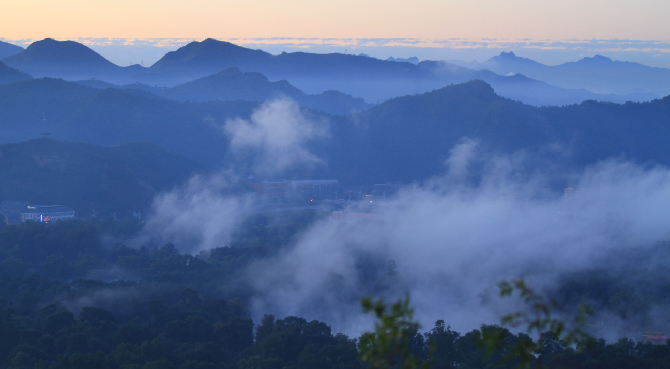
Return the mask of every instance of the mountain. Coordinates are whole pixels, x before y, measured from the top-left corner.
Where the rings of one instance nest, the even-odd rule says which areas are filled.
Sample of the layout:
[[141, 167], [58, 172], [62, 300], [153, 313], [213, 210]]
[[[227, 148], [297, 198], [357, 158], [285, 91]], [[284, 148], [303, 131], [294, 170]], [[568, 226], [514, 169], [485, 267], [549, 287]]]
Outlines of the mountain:
[[161, 85], [170, 86], [210, 75], [231, 67], [236, 67], [244, 72], [260, 72], [272, 80], [289, 80], [292, 85], [309, 94], [317, 94], [327, 90], [336, 90], [354, 96], [359, 96], [370, 102], [379, 102], [393, 97], [426, 92], [449, 84], [466, 82], [473, 79], [481, 79], [492, 85], [499, 94], [534, 105], [560, 105], [576, 103], [589, 99], [617, 102], [654, 99], [656, 95], [634, 95], [624, 96], [596, 94], [583, 89], [574, 88], [568, 89], [554, 86], [526, 77], [500, 75], [489, 71], [477, 70], [442, 62], [425, 61], [420, 63], [400, 62], [396, 59], [382, 60], [361, 55], [339, 54], [321, 54], [298, 52], [273, 55], [260, 50], [252, 50], [226, 42], [209, 39], [200, 42], [193, 42], [175, 51], [168, 53], [146, 71], [133, 76], [137, 81], [150, 85]]
[[94, 78], [102, 79], [111, 82], [125, 82], [132, 75], [141, 71], [143, 67], [136, 65], [128, 67], [120, 67], [107, 60], [96, 52], [84, 45], [73, 41], [58, 41], [48, 38], [33, 43], [20, 53], [3, 59], [1, 61], [9, 66], [30, 74], [36, 77], [45, 77], [62, 78], [68, 80], [78, 80]]
[[[84, 45], [75, 42], [47, 39], [31, 44], [25, 51], [3, 60], [9, 65], [38, 77], [45, 76], [62, 78], [68, 80], [89, 80], [86, 84], [92, 87], [94, 79], [119, 85], [133, 84], [133, 90], [143, 90], [160, 95], [167, 93], [163, 87], [194, 82], [193, 86], [180, 86], [181, 93], [174, 95], [180, 99], [192, 99], [188, 95], [198, 89], [211, 91], [214, 95], [208, 96], [203, 92], [195, 93], [203, 100], [230, 98], [236, 93], [255, 95], [254, 100], [262, 99], [270, 87], [257, 84], [259, 92], [239, 90], [229, 87], [215, 92], [211, 88], [213, 81], [195, 80], [214, 75], [234, 66], [244, 73], [256, 72], [262, 74], [282, 92], [298, 89], [309, 96], [298, 99], [304, 105], [331, 113], [340, 114], [363, 108], [365, 103], [350, 99], [347, 95], [362, 97], [369, 102], [379, 102], [393, 97], [426, 92], [449, 84], [465, 82], [474, 79], [481, 79], [492, 85], [499, 94], [534, 105], [561, 105], [581, 102], [587, 99], [616, 102], [650, 100], [658, 95], [639, 93], [625, 96], [598, 94], [582, 89], [569, 89], [558, 87], [519, 75], [502, 76], [488, 70], [476, 70], [441, 62], [422, 62], [417, 65], [409, 62], [387, 61], [369, 57], [346, 54], [321, 54], [298, 52], [275, 55], [212, 39], [191, 43], [166, 55], [148, 69], [140, 66], [118, 67]], [[325, 96], [336, 97], [336, 102], [325, 101]]]
[[247, 118], [259, 103], [242, 101], [226, 102], [182, 102], [166, 99], [143, 91], [111, 89], [101, 90], [57, 79], [42, 78], [22, 82], [0, 85], [0, 143], [19, 142], [38, 137], [43, 132], [48, 132], [51, 137], [59, 140], [78, 141], [107, 146], [116, 145], [127, 142], [149, 141], [209, 166], [218, 166], [227, 154], [228, 141], [220, 127], [229, 119], [237, 117]]
[[398, 58], [390, 57], [386, 59], [387, 61], [404, 62], [409, 62], [413, 64], [417, 64], [419, 63], [419, 59], [416, 57], [402, 58]]
[[128, 217], [134, 211], [148, 209], [157, 194], [170, 189], [185, 182], [192, 174], [205, 171], [203, 167], [195, 162], [165, 150], [152, 143], [135, 143], [109, 147], [105, 147], [84, 143], [73, 143], [44, 138], [17, 143], [0, 145], [0, 200], [23, 200], [41, 204], [57, 204], [69, 206], [83, 216], [96, 214], [101, 217], [108, 217], [113, 212], [118, 212], [118, 217]]
[[31, 79], [33, 78], [31, 76], [16, 69], [10, 67], [1, 62], [0, 63], [0, 84], [21, 81]]
[[340, 179], [342, 183], [383, 183], [387, 181], [400, 181], [409, 182], [426, 179], [445, 171], [445, 160], [449, 157], [451, 149], [465, 137], [479, 141], [484, 149], [492, 153], [507, 154], [521, 152], [535, 164], [534, 170], [546, 171], [549, 177], [558, 176], [608, 158], [625, 156], [630, 159], [642, 162], [670, 165], [670, 149], [667, 144], [670, 137], [670, 96], [649, 102], [618, 104], [590, 101], [563, 107], [533, 107], [497, 95], [489, 85], [482, 81], [471, 81], [422, 94], [391, 99], [357, 115], [354, 119], [339, 124], [333, 135], [339, 143], [329, 151], [329, 165], [334, 177]]
[[517, 74], [502, 76], [486, 69], [475, 70], [444, 62], [436, 61], [424, 61], [419, 63], [419, 66], [429, 70], [442, 79], [451, 83], [461, 83], [477, 79], [485, 81], [493, 87], [497, 94], [535, 106], [554, 105], [566, 105], [580, 103], [586, 100], [594, 100], [621, 103], [628, 101], [641, 101], [650, 100], [656, 97], [655, 95], [647, 96], [641, 96], [637, 94], [624, 95], [604, 94], [597, 94], [584, 89], [568, 89], [554, 86], [547, 83], [530, 78], [522, 74]]
[[336, 91], [330, 91], [317, 95], [308, 95], [285, 80], [271, 82], [263, 74], [255, 72], [242, 73], [237, 67], [231, 67], [220, 72], [197, 80], [178, 85], [164, 91], [163, 96], [184, 100], [206, 101], [213, 100], [242, 100], [262, 102], [269, 99], [285, 96], [294, 100], [301, 105], [322, 111], [331, 114], [347, 114], [355, 111], [367, 109], [371, 106], [365, 103], [361, 98], [356, 99], [349, 95]]
[[8, 57], [12, 56], [21, 52], [24, 50], [22, 47], [15, 45], [6, 42], [0, 41], [0, 60], [5, 58]]
[[[372, 102], [380, 97], [386, 98], [407, 93], [407, 87], [399, 88], [398, 81], [409, 82], [414, 81], [424, 83], [430, 80], [430, 73], [410, 63], [390, 62], [368, 57], [337, 53], [321, 54], [298, 52], [275, 55], [259, 50], [252, 50], [229, 43], [212, 39], [207, 39], [200, 42], [193, 42], [175, 51], [168, 53], [145, 72], [135, 77], [138, 82], [171, 86], [210, 75], [231, 67], [236, 67], [245, 72], [260, 72], [272, 80], [289, 80], [295, 86], [307, 93], [314, 94], [329, 90], [337, 90], [351, 95], [362, 96]], [[391, 81], [385, 87], [377, 85]], [[388, 92], [389, 87], [394, 90]]]
[[616, 94], [620, 95], [633, 94], [650, 97], [670, 95], [670, 69], [650, 67], [638, 63], [614, 61], [609, 58], [599, 55], [592, 57], [587, 57], [575, 62], [570, 62], [554, 66], [548, 66], [529, 59], [516, 56], [513, 52], [502, 52], [501, 54], [483, 62], [464, 63], [456, 61], [451, 61], [476, 70], [487, 69], [502, 75], [521, 73], [529, 77], [543, 81], [556, 86], [573, 89], [578, 89], [582, 88], [600, 94]]
[[304, 106], [331, 114], [345, 114], [366, 109], [372, 105], [367, 104], [360, 98], [355, 98], [337, 91], [329, 91], [316, 95], [308, 95], [284, 80], [271, 83], [262, 73], [252, 72], [244, 73], [235, 67], [231, 67], [221, 72], [170, 88], [153, 87], [145, 84], [134, 84], [119, 86], [97, 80], [77, 81], [77, 83], [96, 88], [107, 88], [140, 89], [158, 95], [183, 101], [210, 101], [215, 100], [230, 101], [241, 100], [262, 102], [274, 98], [287, 97], [294, 100]]
[[546, 65], [530, 59], [516, 56], [515, 53], [510, 51], [511, 52], [504, 52], [481, 63], [476, 61], [466, 63], [456, 60], [448, 61], [451, 63], [467, 67], [476, 70], [487, 69], [501, 75], [506, 75], [520, 73], [531, 75], [545, 70], [550, 67]]
[[[482, 147], [493, 153], [510, 154], [521, 152], [533, 162], [537, 170], [551, 171], [548, 175], [557, 177], [601, 160], [622, 156], [640, 162], [670, 165], [670, 125], [670, 96], [649, 102], [617, 104], [590, 100], [567, 106], [534, 107], [499, 95], [490, 85], [479, 79], [465, 83], [452, 85], [425, 93], [394, 98], [367, 110], [344, 116], [324, 116], [314, 111], [304, 110], [312, 119], [330, 121], [331, 138], [310, 145], [309, 149], [328, 164], [301, 177], [337, 178], [343, 184], [382, 183], [389, 181], [413, 182], [443, 173], [451, 149], [465, 137], [481, 142]], [[0, 85], [0, 142], [18, 142], [37, 137], [45, 131], [58, 140], [79, 141], [108, 146], [127, 142], [148, 141], [210, 167], [240, 168], [245, 165], [229, 153], [230, 141], [221, 128], [227, 120], [238, 117], [247, 120], [260, 103], [239, 101], [183, 102], [157, 96], [145, 91], [126, 89], [96, 89], [65, 81], [45, 78]]]
[[151, 72], [163, 72], [177, 70], [186, 70], [197, 75], [198, 74], [209, 75], [230, 67], [244, 65], [251, 71], [258, 71], [259, 67], [266, 64], [273, 58], [272, 54], [259, 50], [254, 50], [246, 48], [230, 43], [209, 38], [200, 42], [192, 42], [174, 51], [169, 52], [149, 68]]

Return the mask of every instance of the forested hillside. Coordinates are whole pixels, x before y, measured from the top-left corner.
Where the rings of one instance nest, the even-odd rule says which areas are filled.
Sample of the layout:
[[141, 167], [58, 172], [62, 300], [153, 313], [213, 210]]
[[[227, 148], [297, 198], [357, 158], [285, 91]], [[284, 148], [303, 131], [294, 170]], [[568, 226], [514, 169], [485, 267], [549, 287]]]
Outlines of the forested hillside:
[[[327, 121], [330, 128], [330, 138], [313, 147], [314, 152], [325, 159], [327, 166], [319, 168], [318, 177], [339, 179], [349, 183], [375, 183], [422, 180], [443, 172], [443, 163], [453, 146], [465, 137], [481, 141], [491, 152], [506, 153], [521, 151], [537, 155], [538, 160], [550, 160], [562, 170], [572, 170], [611, 157], [622, 155], [639, 162], [670, 164], [667, 142], [670, 138], [670, 97], [645, 103], [616, 104], [587, 101], [579, 105], [537, 108], [501, 97], [484, 81], [472, 81], [423, 94], [392, 99], [368, 110], [343, 117], [329, 116], [303, 109], [301, 114], [316, 121]], [[166, 149], [213, 167], [235, 164], [235, 158], [230, 156], [229, 140], [223, 129], [227, 121], [237, 117], [248, 119], [260, 103], [239, 101], [181, 102], [162, 98], [145, 91], [126, 89], [99, 90], [60, 80], [38, 79], [0, 85], [0, 130], [2, 142], [16, 142], [37, 137], [43, 132], [49, 132], [52, 138], [106, 145], [115, 145], [126, 142], [151, 141]]]
[[[358, 359], [358, 339], [334, 331], [325, 323], [293, 316], [281, 317], [267, 315], [251, 320], [249, 312], [250, 291], [241, 277], [252, 263], [277, 254], [290, 245], [290, 238], [306, 228], [318, 213], [285, 213], [280, 224], [272, 214], [259, 215], [247, 222], [230, 247], [220, 247], [198, 255], [180, 254], [173, 245], [130, 248], [123, 245], [142, 231], [142, 224], [137, 219], [118, 222], [111, 219], [46, 223], [28, 223], [0, 228], [0, 345], [0, 367], [7, 368], [208, 368], [366, 368]], [[478, 329], [462, 333], [450, 329], [448, 315], [423, 331], [411, 330], [409, 347], [422, 361], [433, 355], [432, 368], [512, 368], [519, 360], [502, 361], [518, 341], [530, 339], [524, 333], [515, 334], [499, 326], [483, 325]], [[600, 339], [590, 339], [577, 350], [547, 336], [541, 363], [549, 368], [662, 368], [670, 359], [670, 345], [657, 346], [625, 338], [609, 344]], [[627, 290], [601, 277], [601, 284], [592, 284], [599, 274], [595, 271], [562, 283], [574, 299], [598, 293], [611, 303], [621, 300]], [[385, 272], [385, 260], [361, 262], [362, 277], [377, 285], [393, 283], [393, 277]], [[495, 332], [503, 344], [489, 356], [485, 354], [482, 332]], [[638, 304], [626, 307], [614, 304], [601, 307], [622, 315], [648, 308]], [[627, 277], [642, 278], [653, 276], [640, 268], [627, 272]], [[560, 305], [570, 302], [558, 295]], [[647, 295], [654, 299], [662, 295]]]
[[76, 83], [53, 79], [38, 79], [29, 81], [0, 85], [0, 129], [2, 143], [22, 141], [40, 136], [41, 132], [50, 132], [50, 137], [61, 140], [86, 142], [106, 146], [130, 142], [147, 141], [153, 142], [166, 149], [210, 165], [216, 165], [226, 156], [227, 143], [219, 126], [226, 120], [240, 116], [248, 116], [258, 103], [241, 101], [229, 102], [189, 103], [169, 100], [138, 90], [101, 90], [83, 86]]
[[205, 171], [203, 166], [181, 156], [167, 151], [152, 143], [135, 143], [109, 147], [104, 147], [83, 143], [72, 143], [42, 138], [15, 144], [0, 144], [0, 201], [28, 201], [34, 204], [51, 205], [65, 205], [77, 210], [80, 216], [96, 215], [104, 218], [115, 212], [120, 217], [129, 217], [132, 212], [148, 209], [156, 195], [184, 183], [191, 175]]
[[0, 63], [0, 84], [26, 80], [33, 78], [31, 76], [16, 69], [10, 67], [1, 62]]
[[668, 164], [665, 141], [670, 138], [670, 97], [646, 103], [634, 103], [618, 104], [589, 101], [576, 105], [537, 108], [501, 97], [484, 81], [473, 81], [463, 84], [450, 86], [424, 94], [392, 99], [358, 115], [347, 124], [336, 126], [336, 137], [346, 144], [347, 150], [332, 149], [334, 158], [331, 162], [332, 170], [352, 181], [381, 183], [394, 180], [409, 181], [424, 179], [442, 172], [451, 149], [464, 137], [480, 141], [486, 149], [494, 153], [510, 153], [519, 151], [534, 155], [539, 160], [556, 166], [554, 170], [570, 170], [608, 158], [623, 155], [632, 160]]

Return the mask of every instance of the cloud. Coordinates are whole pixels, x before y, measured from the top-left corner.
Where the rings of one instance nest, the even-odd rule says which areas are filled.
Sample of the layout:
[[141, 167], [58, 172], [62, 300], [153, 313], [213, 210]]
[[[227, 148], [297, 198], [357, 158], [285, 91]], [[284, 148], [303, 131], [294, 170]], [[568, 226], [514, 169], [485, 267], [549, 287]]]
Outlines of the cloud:
[[[248, 216], [257, 212], [262, 203], [256, 195], [249, 193], [247, 188], [240, 184], [237, 173], [223, 172], [210, 176], [194, 176], [185, 185], [155, 197], [144, 233], [132, 243], [137, 245], [174, 243], [183, 252], [194, 253], [229, 244], [234, 233]], [[265, 102], [246, 120], [239, 118], [226, 121], [223, 129], [230, 138], [232, 150], [242, 157], [248, 159], [252, 170], [259, 175], [273, 175], [299, 167], [303, 168], [323, 164], [322, 160], [310, 152], [307, 146], [310, 141], [328, 136], [328, 126], [326, 121], [313, 120], [304, 115], [296, 103], [286, 98]]]
[[138, 245], [149, 244], [163, 245], [170, 242], [180, 247], [182, 252], [195, 253], [217, 247], [224, 246], [229, 243], [234, 232], [245, 218], [254, 211], [255, 197], [250, 194], [243, 194], [234, 190], [232, 177], [223, 173], [209, 177], [197, 176], [190, 179], [185, 186], [160, 195], [155, 198], [151, 211], [151, 215], [148, 220], [143, 235], [133, 243]]
[[[600, 265], [607, 256], [620, 250], [642, 250], [669, 236], [666, 211], [670, 206], [670, 169], [663, 167], [644, 168], [626, 161], [610, 160], [591, 167], [574, 180], [579, 191], [568, 197], [546, 185], [551, 181], [537, 176], [516, 176], [525, 156], [503, 157], [487, 155], [473, 141], [465, 140], [452, 150], [448, 173], [425, 184], [406, 187], [394, 198], [378, 208], [376, 220], [356, 222], [320, 221], [296, 241], [295, 245], [279, 257], [262, 261], [250, 269], [248, 275], [254, 286], [253, 317], [271, 312], [279, 316], [296, 315], [327, 321], [336, 330], [356, 335], [369, 327], [359, 313], [359, 299], [376, 291], [377, 297], [396, 298], [411, 291], [418, 316], [424, 327], [430, 327], [438, 319], [443, 319], [454, 328], [462, 332], [478, 327], [482, 322], [497, 323], [507, 307], [494, 294], [495, 284], [502, 280], [523, 277], [539, 288], [551, 287], [563, 273], [574, 273]], [[484, 162], [480, 182], [461, 181], [472, 159]], [[390, 259], [397, 263], [397, 275], [392, 277], [383, 268]]]
[[252, 114], [249, 120], [238, 118], [227, 121], [223, 129], [226, 135], [230, 138], [232, 151], [238, 156], [248, 159], [252, 171], [259, 176], [272, 176], [298, 167], [305, 168], [311, 168], [325, 163], [308, 149], [308, 142], [329, 137], [329, 132], [327, 122], [308, 118], [301, 112], [298, 104], [288, 99], [279, 99], [266, 102]]

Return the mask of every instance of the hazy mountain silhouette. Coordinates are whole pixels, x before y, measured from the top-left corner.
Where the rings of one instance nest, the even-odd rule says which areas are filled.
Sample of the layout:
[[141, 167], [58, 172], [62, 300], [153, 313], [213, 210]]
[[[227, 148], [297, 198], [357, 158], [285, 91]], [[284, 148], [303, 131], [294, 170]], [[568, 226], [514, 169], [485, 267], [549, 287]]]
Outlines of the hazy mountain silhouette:
[[301, 105], [332, 114], [347, 114], [355, 111], [367, 109], [371, 106], [365, 103], [362, 98], [356, 98], [337, 91], [330, 91], [317, 95], [308, 95], [285, 80], [270, 82], [263, 74], [255, 72], [244, 73], [234, 66], [218, 73], [176, 86], [158, 93], [164, 96], [181, 100], [207, 101], [216, 100], [242, 100], [262, 102], [269, 99], [283, 97], [291, 98]]
[[513, 73], [521, 73], [529, 77], [543, 81], [553, 85], [568, 88], [583, 88], [596, 93], [622, 95], [636, 93], [648, 93], [647, 96], [662, 96], [670, 94], [670, 69], [650, 67], [638, 63], [614, 61], [609, 58], [599, 55], [592, 57], [587, 57], [575, 62], [570, 62], [554, 66], [548, 66], [529, 59], [516, 56], [513, 52], [504, 52], [482, 63], [477, 62], [467, 63], [452, 61], [473, 69], [487, 69], [502, 75]]
[[670, 96], [650, 102], [618, 104], [590, 101], [563, 107], [533, 107], [499, 96], [486, 82], [476, 81], [450, 86], [424, 94], [391, 99], [360, 114], [348, 123], [338, 125], [336, 136], [347, 150], [332, 150], [331, 170], [345, 183], [361, 182], [376, 183], [398, 180], [408, 182], [427, 178], [445, 171], [444, 164], [454, 146], [464, 137], [480, 141], [485, 150], [495, 153], [523, 152], [535, 161], [536, 170], [549, 170], [549, 176], [570, 171], [607, 158], [624, 156], [642, 162], [653, 162], [670, 165], [670, 149], [666, 143], [670, 138]]
[[245, 48], [231, 43], [209, 38], [200, 42], [194, 41], [182, 47], [175, 51], [168, 52], [158, 61], [150, 67], [150, 72], [163, 72], [175, 70], [186, 70], [192, 73], [199, 74], [210, 75], [227, 68], [240, 65], [248, 65], [248, 70], [253, 71], [258, 70], [260, 65], [266, 64], [273, 56], [267, 52]]
[[112, 82], [126, 81], [131, 75], [143, 70], [141, 66], [137, 65], [122, 67], [115, 65], [85, 45], [72, 41], [58, 41], [48, 38], [33, 43], [20, 53], [3, 59], [2, 61], [9, 66], [30, 74], [35, 77], [45, 77], [62, 78], [68, 80], [76, 80], [96, 78]]
[[[149, 84], [175, 85], [216, 73], [230, 67], [236, 67], [245, 72], [259, 72], [265, 75], [271, 80], [287, 80], [308, 94], [320, 93], [326, 90], [336, 90], [357, 96], [363, 95], [370, 101], [374, 101], [379, 93], [371, 95], [371, 91], [385, 91], [385, 86], [370, 86], [371, 82], [396, 85], [400, 79], [405, 83], [412, 81], [425, 83], [430, 80], [432, 74], [410, 63], [395, 63], [367, 57], [339, 53], [321, 54], [298, 52], [273, 55], [263, 51], [249, 49], [226, 42], [209, 39], [199, 42], [193, 42], [175, 51], [168, 53], [160, 60], [150, 67], [148, 72], [136, 76], [137, 81]], [[384, 98], [406, 93], [407, 88], [402, 89], [396, 88], [391, 92], [384, 92]]]
[[477, 79], [482, 80], [493, 86], [497, 94], [535, 106], [552, 105], [566, 105], [578, 103], [587, 100], [594, 100], [621, 103], [628, 101], [641, 101], [650, 100], [656, 97], [655, 95], [641, 94], [618, 95], [610, 94], [597, 94], [584, 89], [569, 89], [557, 87], [528, 77], [522, 74], [502, 76], [489, 70], [475, 70], [444, 62], [436, 61], [422, 61], [419, 66], [431, 70], [434, 74], [451, 83], [461, 83]]
[[[564, 89], [521, 76], [502, 76], [487, 70], [475, 70], [441, 62], [421, 62], [418, 66], [411, 63], [386, 61], [368, 57], [345, 54], [284, 53], [275, 55], [212, 39], [191, 43], [168, 54], [148, 69], [140, 66], [118, 67], [84, 45], [70, 41], [61, 42], [49, 39], [32, 43], [25, 51], [3, 60], [9, 65], [38, 77], [43, 76], [63, 78], [67, 80], [88, 80], [93, 78], [124, 86], [135, 81], [134, 89], [143, 90], [162, 95], [166, 92], [156, 85], [172, 86], [189, 82], [215, 74], [231, 67], [236, 67], [243, 72], [257, 72], [266, 75], [269, 81], [290, 81], [291, 85], [306, 94], [319, 95], [327, 90], [330, 97], [338, 96], [334, 103], [324, 103], [323, 97], [315, 96], [300, 98], [304, 105], [332, 113], [340, 113], [358, 109], [362, 106], [359, 102], [348, 99], [346, 95], [362, 97], [369, 102], [379, 102], [392, 97], [426, 92], [453, 83], [460, 83], [475, 79], [481, 79], [491, 84], [499, 94], [534, 105], [560, 105], [580, 102], [589, 99], [615, 102], [649, 100], [657, 95], [637, 94], [624, 96], [595, 94], [581, 89]], [[258, 100], [266, 93], [263, 86], [257, 85], [260, 90], [254, 99]], [[207, 97], [203, 95], [197, 99], [213, 99], [222, 97]], [[338, 95], [334, 91], [341, 91], [344, 95]], [[205, 80], [197, 83], [203, 85]]]
[[[372, 108], [349, 116], [323, 116], [330, 122], [331, 137], [311, 149], [328, 163], [313, 176], [336, 178], [345, 183], [375, 183], [421, 180], [444, 172], [444, 162], [453, 146], [464, 137], [479, 140], [484, 148], [493, 152], [512, 153], [520, 150], [537, 162], [537, 168], [561, 173], [608, 158], [622, 156], [642, 162], [653, 162], [670, 165], [670, 125], [670, 96], [650, 102], [618, 104], [590, 101], [563, 107], [534, 107], [497, 95], [492, 87], [483, 81], [476, 80], [467, 83], [449, 86], [423, 94], [394, 98]], [[55, 79], [36, 79], [0, 85], [0, 142], [16, 142], [37, 137], [46, 130], [55, 139], [113, 145], [125, 142], [148, 141], [207, 165], [228, 167], [238, 162], [229, 152], [229, 140], [221, 129], [227, 119], [238, 117], [247, 119], [259, 103], [243, 101], [185, 102], [155, 96], [145, 91], [118, 89], [101, 90]], [[305, 110], [305, 113], [320, 119], [317, 112]]]
[[205, 169], [195, 162], [173, 153], [169, 152], [153, 143], [139, 143], [127, 144], [111, 147], [105, 147], [84, 143], [73, 143], [41, 138], [19, 143], [0, 145], [0, 156], [2, 160], [0, 167], [0, 200], [24, 200], [42, 204], [60, 204], [70, 206], [82, 215], [89, 215], [95, 213], [102, 217], [108, 217], [111, 212], [118, 212], [119, 216], [129, 216], [132, 211], [143, 210], [150, 206], [155, 195], [181, 184], [196, 172], [201, 172]]
[[366, 109], [372, 106], [361, 99], [336, 91], [329, 91], [316, 95], [308, 95], [284, 80], [271, 83], [262, 73], [252, 72], [244, 73], [235, 67], [231, 67], [221, 72], [170, 88], [151, 86], [144, 84], [137, 83], [126, 85], [116, 85], [97, 80], [76, 81], [85, 86], [104, 89], [109, 88], [133, 89], [146, 91], [156, 95], [183, 101], [211, 101], [215, 100], [228, 101], [242, 100], [263, 102], [269, 99], [285, 97], [292, 99], [304, 106], [331, 114], [348, 114], [352, 112]]
[[366, 79], [392, 75], [393, 76], [421, 77], [427, 75], [417, 68], [408, 68], [401, 63], [388, 63], [378, 59], [338, 53], [322, 54], [298, 52], [275, 55], [259, 50], [254, 50], [235, 45], [231, 43], [212, 39], [207, 39], [201, 42], [193, 42], [175, 51], [167, 53], [164, 57], [150, 67], [150, 72], [165, 72], [175, 70], [186, 70], [197, 75], [206, 76], [230, 67], [237, 67], [244, 72], [251, 71], [261, 72], [272, 79], [292, 75], [321, 77], [326, 73], [332, 73], [338, 76], [349, 77], [353, 74], [370, 73]]
[[126, 89], [96, 89], [57, 79], [44, 78], [0, 85], [0, 139], [0, 143], [17, 142], [39, 137], [42, 132], [49, 132], [50, 137], [61, 140], [80, 141], [109, 146], [127, 142], [150, 141], [172, 151], [209, 165], [218, 165], [225, 156], [228, 143], [221, 129], [226, 120], [240, 116], [246, 118], [259, 103], [240, 101], [230, 102], [186, 103], [159, 97], [143, 91]]
[[13, 82], [27, 80], [33, 78], [28, 74], [24, 73], [16, 69], [10, 67], [1, 62], [0, 63], [0, 84]]
[[260, 50], [252, 50], [226, 42], [209, 39], [200, 42], [193, 42], [175, 51], [168, 53], [145, 73], [134, 76], [137, 80], [148, 84], [171, 85], [212, 74], [230, 67], [236, 67], [245, 72], [261, 72], [271, 80], [287, 80], [304, 92], [313, 94], [328, 90], [336, 90], [348, 94], [362, 97], [369, 102], [378, 102], [392, 97], [425, 92], [453, 83], [460, 83], [475, 79], [481, 79], [492, 85], [499, 94], [534, 105], [559, 105], [575, 103], [590, 99], [618, 102], [653, 99], [657, 95], [633, 95], [629, 96], [601, 95], [580, 89], [568, 89], [557, 87], [528, 78], [516, 76], [502, 76], [489, 71], [476, 70], [441, 62], [422, 62], [417, 65], [411, 63], [377, 59], [359, 55], [339, 54], [319, 54], [298, 52], [273, 55]]
[[419, 63], [419, 59], [416, 57], [402, 58], [398, 58], [390, 57], [386, 59], [387, 61], [404, 62], [409, 62], [413, 64], [417, 64]]
[[8, 57], [12, 56], [21, 52], [25, 49], [21, 47], [13, 44], [1, 41], [0, 42], [0, 60], [5, 58]]

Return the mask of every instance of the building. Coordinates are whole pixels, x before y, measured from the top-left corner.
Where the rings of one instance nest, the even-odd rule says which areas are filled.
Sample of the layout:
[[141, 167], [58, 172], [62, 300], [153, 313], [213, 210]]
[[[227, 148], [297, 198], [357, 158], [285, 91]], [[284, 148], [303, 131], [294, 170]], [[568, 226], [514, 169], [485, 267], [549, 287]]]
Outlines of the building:
[[290, 188], [292, 193], [295, 197], [307, 199], [336, 199], [339, 191], [339, 181], [332, 179], [330, 180], [294, 180], [290, 182]]
[[288, 180], [278, 179], [262, 179], [250, 178], [245, 181], [249, 187], [250, 187], [258, 193], [272, 198], [283, 198], [287, 192], [288, 184]]
[[659, 345], [664, 345], [668, 342], [668, 337], [664, 336], [662, 332], [658, 332], [644, 331], [646, 332], [641, 332], [640, 337], [638, 340], [644, 342], [651, 342], [652, 344]]
[[17, 224], [28, 221], [48, 222], [52, 221], [73, 219], [75, 215], [75, 211], [67, 206], [59, 205], [32, 205], [31, 203], [23, 201], [3, 201], [0, 205], [0, 213], [4, 215], [5, 219], [5, 224]]

